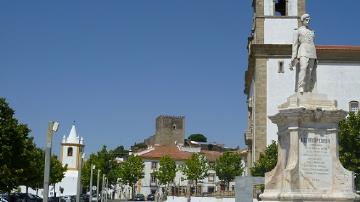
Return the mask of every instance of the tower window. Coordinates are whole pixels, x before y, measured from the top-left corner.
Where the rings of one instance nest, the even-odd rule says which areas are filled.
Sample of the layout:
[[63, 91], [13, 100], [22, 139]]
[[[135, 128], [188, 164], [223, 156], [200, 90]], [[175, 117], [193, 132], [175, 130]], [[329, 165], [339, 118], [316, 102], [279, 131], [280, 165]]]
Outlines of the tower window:
[[357, 101], [350, 101], [349, 104], [349, 111], [352, 112], [357, 113], [359, 109], [359, 102]]
[[284, 73], [284, 61], [279, 61], [278, 64], [278, 73]]
[[177, 128], [175, 122], [172, 126], [172, 129], [176, 130], [175, 129]]
[[286, 14], [286, 0], [276, 0], [274, 1], [275, 5], [275, 15], [278, 16], [285, 16]]
[[67, 151], [67, 156], [73, 156], [73, 148], [71, 147], [69, 147]]

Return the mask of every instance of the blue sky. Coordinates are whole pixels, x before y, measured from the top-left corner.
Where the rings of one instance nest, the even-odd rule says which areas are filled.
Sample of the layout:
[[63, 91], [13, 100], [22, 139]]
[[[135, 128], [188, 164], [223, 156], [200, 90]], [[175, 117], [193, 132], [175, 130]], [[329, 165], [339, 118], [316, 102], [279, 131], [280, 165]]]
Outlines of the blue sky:
[[[140, 142], [155, 132], [155, 118], [159, 115], [184, 115], [186, 119], [186, 136], [195, 133], [204, 133], [211, 142], [223, 143], [228, 146], [237, 146], [244, 147], [243, 134], [247, 124], [246, 98], [243, 93], [244, 85], [244, 72], [247, 66], [247, 54], [246, 45], [251, 26], [252, 16], [251, 0], [111, 0], [103, 1], [0, 1], [0, 96], [5, 98], [16, 111], [16, 117], [22, 122], [28, 124], [38, 146], [44, 147], [47, 121], [54, 120], [60, 121], [60, 128], [54, 139], [54, 153], [58, 154], [61, 137], [69, 133], [71, 125], [75, 120], [78, 132], [85, 140], [87, 153], [95, 152], [103, 145], [113, 148], [119, 145], [130, 146], [135, 142]], [[307, 10], [312, 16], [312, 26], [317, 35], [316, 44], [333, 45], [360, 45], [359, 13], [360, 1], [353, 0], [333, 1], [308, 1]]]

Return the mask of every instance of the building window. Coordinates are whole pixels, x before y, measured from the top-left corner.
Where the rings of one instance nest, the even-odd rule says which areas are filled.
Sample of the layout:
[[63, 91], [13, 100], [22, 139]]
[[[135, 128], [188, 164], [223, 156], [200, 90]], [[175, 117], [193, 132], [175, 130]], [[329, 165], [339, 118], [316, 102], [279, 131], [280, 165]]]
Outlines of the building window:
[[158, 162], [151, 162], [151, 169], [157, 169], [157, 166]]
[[177, 129], [175, 122], [172, 126], [172, 129], [175, 130]]
[[278, 64], [278, 73], [284, 73], [284, 61], [279, 61]]
[[67, 156], [72, 156], [73, 154], [73, 148], [71, 147], [70, 146], [67, 150]]
[[156, 177], [154, 173], [151, 173], [150, 176], [150, 184], [152, 184], [156, 183]]
[[353, 101], [349, 102], [349, 111], [352, 112], [357, 113], [359, 109], [359, 102], [357, 101]]

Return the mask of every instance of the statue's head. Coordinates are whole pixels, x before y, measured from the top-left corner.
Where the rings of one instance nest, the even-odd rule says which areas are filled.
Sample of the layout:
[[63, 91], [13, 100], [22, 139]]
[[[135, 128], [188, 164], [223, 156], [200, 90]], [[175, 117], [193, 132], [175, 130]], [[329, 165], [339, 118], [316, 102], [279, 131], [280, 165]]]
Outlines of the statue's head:
[[303, 24], [303, 25], [308, 26], [310, 22], [310, 15], [306, 13], [302, 15], [300, 19]]

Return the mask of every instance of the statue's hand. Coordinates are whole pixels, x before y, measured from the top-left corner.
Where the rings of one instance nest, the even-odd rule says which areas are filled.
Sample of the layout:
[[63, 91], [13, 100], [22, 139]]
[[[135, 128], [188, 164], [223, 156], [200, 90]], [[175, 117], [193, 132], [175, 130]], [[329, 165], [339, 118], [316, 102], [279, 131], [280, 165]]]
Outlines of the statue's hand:
[[294, 68], [298, 62], [298, 59], [297, 58], [293, 58], [292, 57], [291, 62], [289, 66], [289, 68], [292, 72], [294, 69]]

